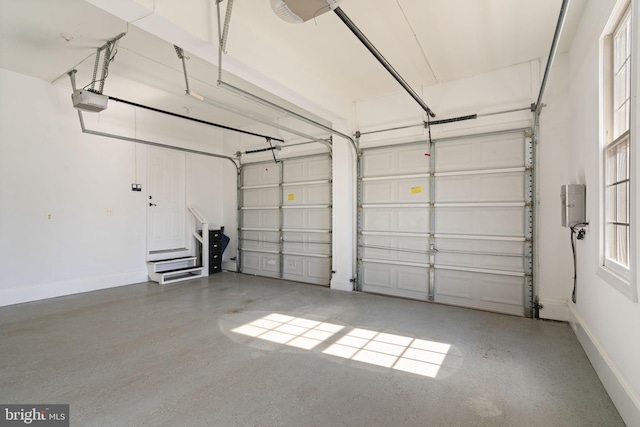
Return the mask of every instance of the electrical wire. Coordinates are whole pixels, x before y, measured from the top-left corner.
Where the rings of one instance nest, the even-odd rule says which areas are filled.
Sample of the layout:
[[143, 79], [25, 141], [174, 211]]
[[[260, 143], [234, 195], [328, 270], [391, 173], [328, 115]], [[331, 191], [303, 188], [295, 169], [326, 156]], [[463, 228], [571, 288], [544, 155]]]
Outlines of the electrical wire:
[[577, 260], [575, 247], [576, 245], [576, 230], [579, 229], [577, 239], [583, 240], [585, 229], [581, 227], [588, 226], [589, 222], [577, 223], [570, 227], [570, 237], [572, 250], [573, 260], [573, 266], [574, 272], [573, 281], [572, 302], [576, 303], [577, 299], [576, 295], [577, 291]]

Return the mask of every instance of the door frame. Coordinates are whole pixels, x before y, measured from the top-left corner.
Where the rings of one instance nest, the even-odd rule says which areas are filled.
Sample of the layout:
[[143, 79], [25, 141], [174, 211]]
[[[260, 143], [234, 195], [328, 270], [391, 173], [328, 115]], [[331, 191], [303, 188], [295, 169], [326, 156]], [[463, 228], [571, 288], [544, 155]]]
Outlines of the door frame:
[[437, 173], [435, 169], [435, 147], [437, 143], [444, 143], [467, 138], [482, 137], [522, 132], [524, 140], [524, 160], [525, 196], [524, 240], [524, 251], [523, 260], [524, 282], [523, 303], [524, 311], [522, 315], [526, 317], [533, 317], [536, 302], [534, 294], [534, 237], [535, 217], [534, 213], [535, 201], [535, 153], [536, 147], [533, 137], [533, 129], [529, 126], [490, 132], [483, 132], [471, 134], [439, 138], [431, 140], [425, 139], [393, 144], [378, 144], [374, 146], [361, 148], [358, 160], [357, 219], [357, 276], [356, 291], [362, 291], [363, 271], [362, 265], [363, 231], [363, 214], [362, 203], [364, 171], [362, 165], [364, 152], [376, 149], [417, 145], [422, 144], [430, 151], [430, 205], [429, 210], [430, 218], [429, 271], [428, 296], [427, 301], [434, 302], [434, 291], [436, 284], [435, 271], [437, 266], [435, 260], [435, 239], [436, 235], [435, 210], [436, 191], [435, 186], [435, 177]]
[[[189, 175], [190, 157], [187, 153], [180, 150], [158, 147], [145, 147], [146, 155], [146, 176], [147, 182], [145, 196], [145, 252], [147, 261], [153, 261], [171, 258], [175, 258], [193, 255], [193, 250], [194, 246], [191, 238], [189, 238], [189, 221], [187, 213], [187, 207], [190, 203], [189, 184]], [[183, 232], [185, 239], [184, 243], [184, 248], [178, 248], [154, 251], [149, 251], [149, 220], [150, 200], [149, 198], [151, 190], [151, 172], [152, 168], [150, 160], [151, 156], [151, 150], [155, 150], [177, 154], [184, 156], [184, 176], [182, 176], [185, 203], [183, 208], [184, 222]]]

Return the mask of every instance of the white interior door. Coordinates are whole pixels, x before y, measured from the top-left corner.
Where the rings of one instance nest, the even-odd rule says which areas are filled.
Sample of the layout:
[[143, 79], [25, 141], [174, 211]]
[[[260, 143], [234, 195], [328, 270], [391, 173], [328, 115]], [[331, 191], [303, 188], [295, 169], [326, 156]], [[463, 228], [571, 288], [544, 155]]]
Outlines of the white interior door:
[[148, 189], [147, 212], [147, 247], [150, 254], [162, 252], [186, 250], [186, 154], [176, 151], [152, 148], [148, 148]]
[[276, 164], [272, 162], [242, 165], [242, 177], [240, 219], [240, 271], [244, 273], [324, 285], [329, 285], [331, 275], [331, 158], [325, 155], [285, 159]]
[[364, 291], [413, 298], [518, 315], [527, 315], [530, 308], [532, 256], [532, 156], [530, 139], [521, 130], [509, 132], [435, 141], [433, 146], [427, 142], [364, 149], [361, 160], [359, 239], [359, 288]]

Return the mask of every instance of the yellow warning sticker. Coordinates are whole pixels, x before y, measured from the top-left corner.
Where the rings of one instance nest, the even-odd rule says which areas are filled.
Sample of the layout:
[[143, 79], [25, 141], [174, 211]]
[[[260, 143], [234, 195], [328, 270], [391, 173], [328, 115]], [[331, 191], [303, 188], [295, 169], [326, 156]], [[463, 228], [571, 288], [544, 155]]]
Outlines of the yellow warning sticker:
[[415, 194], [422, 193], [423, 189], [422, 190], [422, 186], [419, 186], [415, 187], [411, 187], [411, 194]]
[[295, 200], [295, 195], [294, 193], [289, 193], [291, 194], [288, 194], [287, 198], [290, 202], [291, 201]]

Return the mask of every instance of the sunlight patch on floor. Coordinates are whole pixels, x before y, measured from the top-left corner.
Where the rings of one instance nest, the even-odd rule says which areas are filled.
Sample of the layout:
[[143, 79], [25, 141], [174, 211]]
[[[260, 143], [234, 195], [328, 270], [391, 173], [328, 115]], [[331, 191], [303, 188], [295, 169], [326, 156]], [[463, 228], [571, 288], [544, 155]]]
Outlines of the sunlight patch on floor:
[[322, 343], [326, 342], [339, 332], [344, 334], [331, 343], [326, 343], [326, 348], [320, 352], [327, 355], [411, 373], [435, 379], [451, 348], [449, 344], [359, 328], [354, 328], [344, 333], [345, 326], [276, 313], [272, 313], [258, 319], [234, 328], [231, 332], [305, 350], [312, 350]]
[[437, 376], [451, 346], [447, 344], [397, 335], [361, 329], [353, 329], [326, 349], [322, 353], [335, 356], [412, 373], [433, 378]]
[[273, 342], [307, 350], [312, 349], [344, 328], [344, 326], [274, 313], [240, 326], [231, 330], [233, 332]]

